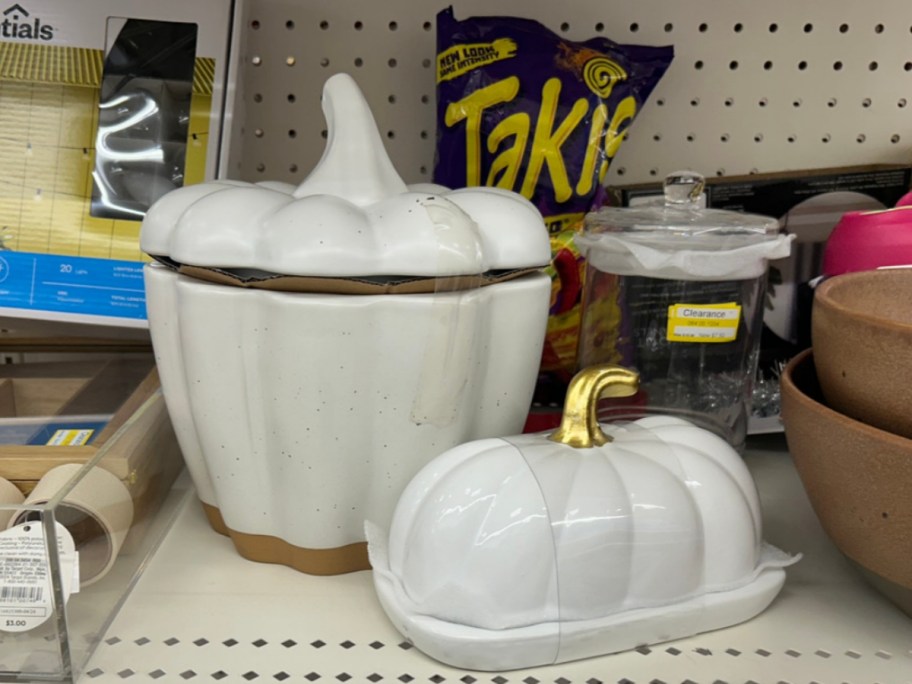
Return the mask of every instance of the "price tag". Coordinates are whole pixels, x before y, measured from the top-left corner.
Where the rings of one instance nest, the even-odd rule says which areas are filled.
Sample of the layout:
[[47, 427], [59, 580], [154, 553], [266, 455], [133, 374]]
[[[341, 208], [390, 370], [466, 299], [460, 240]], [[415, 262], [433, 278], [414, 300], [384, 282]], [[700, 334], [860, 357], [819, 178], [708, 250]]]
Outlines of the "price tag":
[[[50, 570], [46, 552], [43, 527], [37, 520], [20, 524], [0, 533], [0, 631], [15, 632], [28, 631], [44, 623], [53, 615], [53, 603]], [[55, 523], [62, 578], [64, 601], [68, 600], [71, 593], [78, 591], [79, 583], [78, 555], [72, 537], [67, 529], [59, 523]]]
[[722, 343], [736, 341], [741, 314], [741, 306], [733, 302], [718, 304], [676, 304], [668, 307], [667, 341], [674, 342]]

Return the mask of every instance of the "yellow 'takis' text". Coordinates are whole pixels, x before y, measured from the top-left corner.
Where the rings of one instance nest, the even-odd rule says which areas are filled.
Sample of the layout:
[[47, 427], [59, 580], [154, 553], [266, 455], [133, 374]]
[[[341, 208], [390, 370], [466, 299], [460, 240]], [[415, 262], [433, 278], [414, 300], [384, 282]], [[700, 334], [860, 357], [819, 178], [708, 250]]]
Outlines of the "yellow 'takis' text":
[[[557, 111], [562, 82], [557, 78], [549, 78], [542, 88], [540, 109], [534, 125], [528, 113], [518, 112], [506, 117], [497, 124], [483, 142], [481, 132], [481, 122], [486, 109], [512, 101], [519, 94], [520, 80], [514, 76], [489, 85], [448, 106], [445, 115], [445, 124], [449, 129], [464, 121], [466, 140], [466, 186], [488, 185], [518, 191], [527, 198], [531, 197], [544, 167], [551, 176], [556, 202], [567, 202], [574, 194], [585, 195], [591, 193], [596, 172], [599, 184], [604, 178], [611, 160], [627, 133], [620, 128], [632, 120], [636, 112], [636, 101], [632, 95], [622, 99], [611, 113], [605, 104], [597, 105], [591, 115], [586, 152], [581, 162], [573, 160], [578, 168], [569, 168], [562, 153], [562, 146], [585, 119], [590, 107], [589, 100], [578, 98], [562, 121], [557, 121]], [[496, 154], [485, 179], [481, 178], [482, 142], [490, 154]], [[524, 156], [529, 145], [529, 159], [520, 187], [516, 187]]]

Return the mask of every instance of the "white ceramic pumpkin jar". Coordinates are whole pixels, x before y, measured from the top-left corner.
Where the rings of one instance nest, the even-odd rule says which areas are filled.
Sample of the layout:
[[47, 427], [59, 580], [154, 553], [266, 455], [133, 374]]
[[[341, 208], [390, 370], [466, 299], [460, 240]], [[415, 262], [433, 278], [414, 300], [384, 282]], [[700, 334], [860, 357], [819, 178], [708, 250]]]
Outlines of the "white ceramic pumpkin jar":
[[409, 189], [391, 165], [366, 102], [352, 79], [343, 73], [327, 80], [322, 99], [329, 135], [323, 158], [301, 185], [220, 181], [185, 187], [166, 195], [149, 210], [142, 227], [141, 248], [157, 260], [146, 268], [148, 315], [165, 398], [192, 477], [213, 527], [230, 535], [241, 555], [255, 560], [283, 563], [309, 573], [331, 574], [369, 568], [363, 526], [366, 519], [387, 523], [403, 487], [429, 459], [460, 442], [520, 431], [530, 406], [547, 318], [551, 282], [539, 269], [549, 261], [548, 236], [539, 212], [518, 194], [484, 188], [449, 191], [429, 187]]
[[599, 425], [595, 413], [599, 396], [630, 397], [638, 390], [638, 374], [619, 367], [601, 365], [582, 370], [569, 385], [562, 424], [556, 432], [480, 440], [455, 447], [429, 463], [405, 489], [388, 534], [369, 528], [374, 581], [382, 606], [400, 632], [426, 654], [460, 668], [494, 670], [525, 668], [594, 656], [678, 638], [743, 622], [767, 608], [785, 581], [784, 567], [797, 560], [762, 542], [759, 500], [753, 481], [739, 454], [722, 438], [680, 418], [658, 415], [623, 424]]

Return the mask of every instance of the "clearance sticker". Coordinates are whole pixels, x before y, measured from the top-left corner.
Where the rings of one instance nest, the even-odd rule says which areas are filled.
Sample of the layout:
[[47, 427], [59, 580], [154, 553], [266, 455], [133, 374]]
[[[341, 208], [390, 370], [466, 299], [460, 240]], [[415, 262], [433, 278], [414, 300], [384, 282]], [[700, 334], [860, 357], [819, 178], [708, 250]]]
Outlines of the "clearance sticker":
[[741, 314], [741, 306], [733, 302], [718, 304], [676, 304], [668, 307], [667, 340], [673, 342], [703, 342], [707, 343], [730, 342], [736, 340]]

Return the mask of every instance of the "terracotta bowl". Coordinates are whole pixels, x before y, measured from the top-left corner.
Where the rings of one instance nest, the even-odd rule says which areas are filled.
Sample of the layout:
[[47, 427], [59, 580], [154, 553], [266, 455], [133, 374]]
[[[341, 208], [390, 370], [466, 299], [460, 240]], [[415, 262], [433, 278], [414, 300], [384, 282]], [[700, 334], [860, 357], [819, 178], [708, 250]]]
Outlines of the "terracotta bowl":
[[883, 431], [852, 419], [830, 408], [824, 403], [815, 370], [814, 357], [808, 349], [790, 361], [781, 379], [782, 415], [789, 449], [813, 508], [828, 536], [873, 585], [906, 613], [912, 617], [912, 495], [912, 440]]
[[825, 281], [815, 292], [812, 320], [812, 343], [820, 385], [828, 404], [843, 414], [884, 430], [912, 438], [912, 268], [868, 271], [841, 275]]

